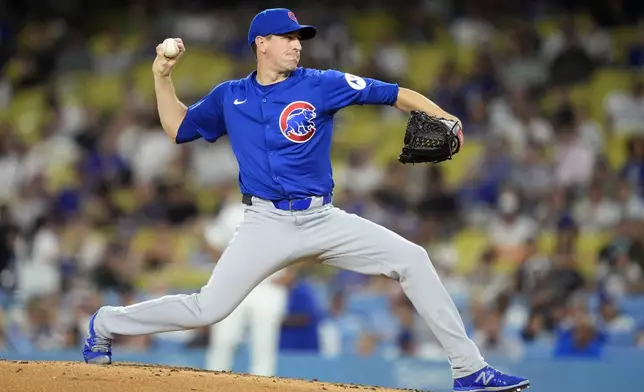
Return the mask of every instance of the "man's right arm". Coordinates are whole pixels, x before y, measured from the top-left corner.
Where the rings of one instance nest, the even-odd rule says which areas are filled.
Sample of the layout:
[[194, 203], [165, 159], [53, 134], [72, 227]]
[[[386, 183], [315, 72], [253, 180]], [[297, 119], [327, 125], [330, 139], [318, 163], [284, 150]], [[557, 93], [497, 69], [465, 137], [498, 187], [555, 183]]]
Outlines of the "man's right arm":
[[[159, 76], [155, 75], [154, 80], [155, 90], [157, 102], [157, 107], [161, 124], [165, 132], [172, 140], [176, 142], [179, 128], [185, 117], [187, 112], [187, 107], [177, 98], [174, 87], [170, 76]], [[199, 134], [195, 132], [195, 139], [199, 138]]]
[[198, 102], [187, 108], [177, 97], [171, 77], [171, 72], [179, 59], [185, 52], [185, 47], [181, 39], [176, 38], [177, 43], [180, 51], [178, 56], [170, 58], [164, 56], [162, 44], [156, 47], [157, 54], [152, 67], [154, 77], [157, 106], [161, 124], [166, 134], [176, 143], [185, 143], [202, 138], [212, 143], [226, 133], [223, 109], [223, 100], [228, 84], [223, 82]]

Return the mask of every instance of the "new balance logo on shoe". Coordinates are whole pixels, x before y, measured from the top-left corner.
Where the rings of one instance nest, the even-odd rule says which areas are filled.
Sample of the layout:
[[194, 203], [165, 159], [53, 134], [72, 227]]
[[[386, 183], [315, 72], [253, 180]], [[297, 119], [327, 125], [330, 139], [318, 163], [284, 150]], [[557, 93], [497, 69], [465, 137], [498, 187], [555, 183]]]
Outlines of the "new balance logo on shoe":
[[486, 374], [486, 372], [481, 372], [478, 376], [475, 381], [475, 383], [478, 383], [482, 381], [483, 385], [487, 386], [492, 380], [494, 377], [494, 373]]

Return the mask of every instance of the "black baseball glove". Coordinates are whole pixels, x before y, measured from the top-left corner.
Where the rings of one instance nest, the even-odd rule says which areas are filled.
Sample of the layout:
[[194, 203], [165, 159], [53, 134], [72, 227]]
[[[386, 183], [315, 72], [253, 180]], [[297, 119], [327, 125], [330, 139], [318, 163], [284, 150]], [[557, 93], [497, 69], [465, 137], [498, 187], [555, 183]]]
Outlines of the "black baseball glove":
[[418, 111], [412, 111], [406, 129], [402, 151], [398, 159], [402, 164], [411, 163], [436, 163], [452, 159], [452, 156], [459, 152], [463, 141], [463, 135], [460, 123], [447, 119], [431, 116], [424, 112]]

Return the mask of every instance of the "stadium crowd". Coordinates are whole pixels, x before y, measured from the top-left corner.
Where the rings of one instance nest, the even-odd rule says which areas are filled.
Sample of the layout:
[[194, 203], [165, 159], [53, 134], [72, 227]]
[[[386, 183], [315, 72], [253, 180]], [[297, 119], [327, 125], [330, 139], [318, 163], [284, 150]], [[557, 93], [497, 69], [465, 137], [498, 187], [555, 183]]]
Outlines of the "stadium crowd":
[[[554, 7], [555, 2], [455, 1], [440, 0], [392, 10], [372, 2], [343, 2], [345, 8], [332, 9], [319, 3], [293, 7], [301, 21], [319, 26], [320, 36], [304, 45], [302, 66], [339, 69], [416, 88], [463, 121], [466, 136], [463, 154], [441, 165], [403, 166], [396, 162], [406, 118], [391, 108], [353, 108], [339, 114], [334, 160], [337, 187], [334, 205], [379, 223], [425, 247], [484, 354], [518, 358], [536, 348], [559, 355], [599, 356], [607, 346], [644, 347], [644, 16], [639, 1], [597, 1], [594, 9], [579, 8], [571, 1]], [[93, 11], [80, 3], [29, 16], [24, 5], [0, 15], [0, 350], [47, 350], [79, 347], [89, 316], [102, 304], [126, 304], [172, 292], [196, 291], [214, 268], [213, 249], [205, 234], [207, 226], [227, 217], [219, 215], [223, 202], [238, 196], [236, 163], [224, 138], [213, 145], [204, 141], [178, 146], [170, 142], [161, 129], [150, 87], [154, 46], [168, 36], [183, 37], [188, 49], [177, 70], [178, 95], [188, 105], [225, 78], [243, 77], [252, 70], [253, 55], [245, 44], [245, 28], [260, 5], [208, 9], [202, 2], [137, 2], [113, 6], [113, 12]], [[394, 282], [307, 264], [295, 271], [296, 279], [288, 281], [289, 305], [282, 329], [282, 348], [332, 355], [441, 357], [441, 349]], [[209, 329], [117, 339], [123, 349], [142, 350], [158, 347], [206, 347]]]

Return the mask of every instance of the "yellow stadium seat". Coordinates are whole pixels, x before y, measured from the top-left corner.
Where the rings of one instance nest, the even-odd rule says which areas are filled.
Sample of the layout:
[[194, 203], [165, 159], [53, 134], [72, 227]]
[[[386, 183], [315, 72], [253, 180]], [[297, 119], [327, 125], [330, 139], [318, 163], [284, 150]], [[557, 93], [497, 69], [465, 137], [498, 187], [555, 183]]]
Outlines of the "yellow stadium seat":
[[453, 46], [451, 50], [451, 58], [454, 59], [460, 73], [465, 74], [470, 74], [474, 67], [478, 54], [478, 49], [473, 46], [464, 46]]
[[[110, 53], [111, 48], [114, 44], [111, 33], [105, 33], [94, 36], [90, 41], [90, 48], [93, 54], [101, 55]], [[129, 34], [123, 36], [117, 37], [117, 42], [120, 50], [124, 49], [135, 50], [142, 40], [139, 34]]]
[[628, 88], [631, 80], [631, 75], [626, 71], [615, 69], [600, 69], [594, 74], [589, 87], [589, 93], [592, 98], [590, 104], [591, 117], [599, 119], [603, 122], [605, 120], [604, 101], [608, 94], [616, 90]]
[[214, 210], [220, 202], [220, 197], [219, 193], [215, 192], [211, 189], [206, 188], [202, 187], [197, 187], [199, 188], [194, 189], [194, 194], [197, 207], [200, 212], [205, 213]]
[[173, 80], [178, 91], [200, 95], [205, 94], [221, 82], [230, 78], [234, 69], [234, 64], [226, 57], [217, 55], [209, 51], [199, 49], [191, 51], [190, 56], [184, 56], [181, 61], [173, 71]]
[[154, 235], [154, 230], [151, 228], [143, 228], [131, 237], [131, 246], [132, 250], [138, 253], [142, 253], [145, 252], [153, 246], [155, 240]]
[[133, 213], [139, 205], [137, 201], [133, 190], [128, 188], [120, 188], [112, 191], [111, 198], [115, 205], [120, 209], [126, 213]]
[[172, 289], [185, 290], [193, 290], [203, 286], [207, 283], [212, 271], [204, 270], [192, 269], [176, 266], [168, 266], [159, 271], [139, 275], [136, 279], [136, 286], [141, 289], [150, 289], [160, 284], [168, 287]]
[[355, 41], [360, 42], [367, 47], [371, 47], [382, 38], [378, 34], [374, 34], [374, 32], [378, 32], [393, 31], [395, 24], [393, 17], [385, 12], [379, 11], [374, 11], [370, 12], [354, 12], [348, 20], [350, 34], [354, 39]]
[[476, 266], [481, 255], [486, 249], [488, 245], [488, 239], [487, 234], [483, 231], [472, 229], [465, 229], [457, 234], [453, 239], [453, 243], [457, 250], [459, 257], [456, 269], [456, 273], [463, 274], [469, 272]]
[[15, 135], [25, 142], [29, 144], [33, 143], [39, 139], [39, 132], [42, 125], [47, 120], [46, 105], [46, 97], [44, 89], [40, 87], [37, 87], [26, 90], [17, 92], [11, 103], [8, 116], [8, 121], [14, 129]]
[[612, 168], [618, 170], [625, 164], [627, 157], [626, 147], [630, 135], [626, 134], [616, 133], [607, 139], [607, 145], [605, 150], [607, 158], [609, 163]]
[[551, 231], [542, 231], [538, 236], [536, 245], [539, 252], [545, 255], [550, 255], [554, 250], [555, 245], [556, 241], [556, 233]]
[[106, 109], [115, 109], [121, 106], [126, 89], [126, 82], [122, 75], [108, 75], [94, 75], [83, 80], [84, 90], [84, 101], [94, 107]]
[[[155, 97], [154, 92], [154, 81], [152, 71], [152, 62], [141, 62], [133, 67], [132, 72], [133, 87], [135, 92], [137, 93], [144, 102], [149, 103], [154, 102]], [[178, 70], [181, 67], [177, 67]]]
[[428, 91], [435, 83], [437, 77], [449, 55], [447, 47], [435, 45], [429, 45], [421, 46], [408, 46], [409, 60], [409, 72], [408, 76], [411, 87], [421, 92]]
[[439, 163], [444, 173], [444, 176], [449, 185], [453, 186], [462, 182], [465, 177], [467, 172], [475, 163], [478, 158], [481, 157], [484, 151], [485, 147], [482, 142], [475, 140], [466, 140], [461, 151], [450, 161]]
[[554, 17], [550, 17], [540, 18], [536, 23], [536, 30], [538, 34], [541, 38], [546, 38], [557, 33], [559, 30], [560, 22], [560, 18], [556, 16], [552, 16]]
[[77, 173], [71, 165], [65, 164], [63, 165], [58, 165], [50, 166], [45, 169], [46, 188], [50, 193], [55, 193], [65, 188], [73, 186], [78, 184], [80, 180]]
[[596, 267], [597, 256], [599, 252], [610, 240], [612, 236], [610, 232], [589, 232], [585, 233], [581, 233], [577, 243], [577, 259], [580, 270], [585, 276], [591, 276], [595, 273]]
[[612, 29], [610, 33], [612, 40], [612, 45], [614, 56], [614, 61], [618, 63], [624, 63], [627, 59], [627, 51], [630, 45], [636, 41], [638, 37], [638, 29], [633, 27], [628, 26], [626, 27], [617, 27]]

